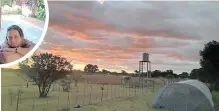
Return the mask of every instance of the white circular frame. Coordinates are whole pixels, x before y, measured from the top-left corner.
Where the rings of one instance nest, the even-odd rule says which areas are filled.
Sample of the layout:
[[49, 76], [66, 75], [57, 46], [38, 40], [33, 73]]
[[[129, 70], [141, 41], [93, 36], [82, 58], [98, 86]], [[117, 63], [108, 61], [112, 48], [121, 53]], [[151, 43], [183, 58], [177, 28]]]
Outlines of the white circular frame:
[[36, 51], [43, 41], [46, 34], [48, 28], [49, 18], [49, 14], [48, 1], [46, 0], [44, 0], [44, 2], [46, 13], [46, 17], [44, 26], [43, 33], [42, 32], [41, 36], [39, 40], [32, 50], [28, 52], [25, 56], [21, 57], [21, 58], [9, 63], [4, 64], [0, 64], [0, 68], [2, 68], [12, 66], [17, 64], [23, 61], [33, 55], [34, 52]]

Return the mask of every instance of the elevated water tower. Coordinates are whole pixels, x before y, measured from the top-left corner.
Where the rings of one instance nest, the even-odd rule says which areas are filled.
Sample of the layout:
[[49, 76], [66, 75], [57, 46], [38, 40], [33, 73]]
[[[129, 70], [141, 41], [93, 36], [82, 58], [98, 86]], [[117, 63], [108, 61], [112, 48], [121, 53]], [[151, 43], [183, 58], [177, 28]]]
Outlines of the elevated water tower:
[[149, 59], [149, 54], [147, 53], [143, 53], [142, 57], [142, 61], [139, 61], [139, 77], [141, 73], [142, 74], [144, 74], [142, 73], [147, 74], [147, 78], [151, 77], [150, 76], [149, 71], [151, 71], [151, 63]]

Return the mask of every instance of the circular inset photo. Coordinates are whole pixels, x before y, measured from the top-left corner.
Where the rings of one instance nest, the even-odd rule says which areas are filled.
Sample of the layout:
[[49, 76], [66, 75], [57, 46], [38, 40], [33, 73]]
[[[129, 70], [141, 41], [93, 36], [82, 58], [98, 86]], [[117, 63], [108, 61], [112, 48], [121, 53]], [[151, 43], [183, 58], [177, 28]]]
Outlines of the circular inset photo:
[[0, 33], [0, 66], [2, 66], [8, 64], [10, 65], [15, 64], [23, 60], [33, 54], [33, 53], [38, 47], [41, 43], [45, 35], [48, 25], [48, 10], [47, 1], [45, 0], [1, 0], [0, 9], [0, 24], [1, 28]]

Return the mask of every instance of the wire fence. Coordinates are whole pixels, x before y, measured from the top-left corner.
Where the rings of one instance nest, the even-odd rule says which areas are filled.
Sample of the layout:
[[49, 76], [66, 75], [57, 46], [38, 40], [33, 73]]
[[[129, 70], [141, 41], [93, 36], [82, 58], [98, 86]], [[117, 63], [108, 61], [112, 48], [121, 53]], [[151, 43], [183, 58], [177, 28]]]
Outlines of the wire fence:
[[[23, 110], [32, 111], [59, 111], [64, 108], [70, 108], [68, 109], [76, 108], [75, 111], [79, 111], [80, 107], [85, 107], [89, 105], [93, 105], [107, 101], [108, 101], [119, 98], [123, 98], [132, 97], [149, 91], [153, 91], [154, 89], [154, 84], [153, 86], [141, 87], [133, 87], [131, 83], [129, 81], [128, 85], [124, 85], [118, 84], [120, 85], [104, 84], [91, 84], [87, 82], [83, 82], [78, 84], [77, 87], [72, 86], [71, 90], [67, 92], [63, 91], [62, 87], [60, 85], [56, 84], [52, 84], [48, 97], [44, 98], [39, 98], [39, 96], [38, 89], [36, 85], [31, 85], [27, 88], [26, 86], [14, 87], [16, 86], [10, 87], [5, 87], [1, 90], [3, 90], [8, 93], [7, 97], [3, 97], [2, 106], [2, 110], [5, 111], [25, 111]], [[120, 111], [123, 109], [115, 109], [115, 111], [119, 110]], [[137, 111], [139, 110], [134, 110]]]

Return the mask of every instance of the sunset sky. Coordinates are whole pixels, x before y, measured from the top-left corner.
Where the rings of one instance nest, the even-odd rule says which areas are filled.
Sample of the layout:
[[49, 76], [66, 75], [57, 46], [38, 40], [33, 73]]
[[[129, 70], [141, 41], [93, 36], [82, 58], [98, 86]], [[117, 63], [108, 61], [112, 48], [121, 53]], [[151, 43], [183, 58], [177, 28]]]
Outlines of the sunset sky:
[[219, 2], [129, 2], [125, 1], [121, 2], [106, 1], [102, 4], [96, 1], [83, 1], [53, 2], [49, 1], [49, 8], [50, 20], [46, 36], [39, 49], [41, 52], [49, 52], [67, 57], [69, 60], [73, 60], [75, 70], [76, 69], [83, 69], [86, 64], [97, 64], [101, 70], [103, 67], [104, 69], [120, 71], [123, 70], [133, 72], [133, 70], [138, 69], [138, 63], [142, 58], [142, 53], [146, 52], [150, 54], [150, 60], [152, 63], [152, 70], [158, 69], [163, 71], [164, 70], [172, 69], [175, 73], [188, 72], [195, 68], [199, 68], [199, 50], [203, 49], [205, 43], [212, 40], [219, 40], [218, 34], [219, 32], [219, 16], [217, 11], [219, 10]]

